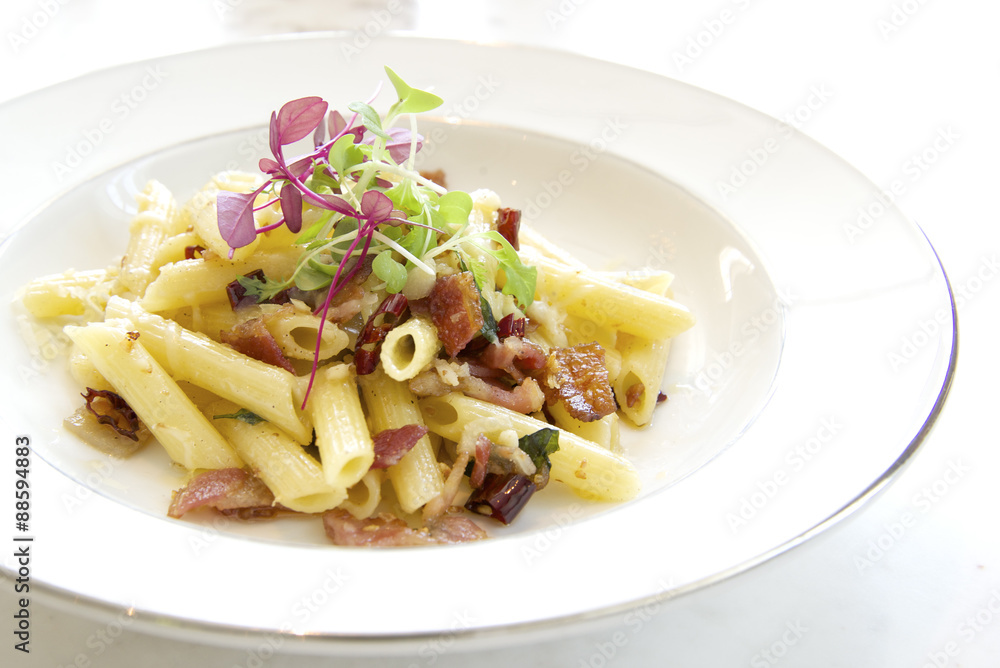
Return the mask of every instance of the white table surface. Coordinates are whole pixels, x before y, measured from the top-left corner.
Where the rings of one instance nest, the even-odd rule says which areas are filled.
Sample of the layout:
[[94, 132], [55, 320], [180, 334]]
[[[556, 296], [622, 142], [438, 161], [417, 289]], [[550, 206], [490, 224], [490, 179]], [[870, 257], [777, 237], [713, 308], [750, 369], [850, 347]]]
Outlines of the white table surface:
[[[1000, 665], [1000, 487], [993, 478], [1000, 469], [996, 417], [1000, 280], [995, 280], [1000, 237], [997, 217], [1000, 47], [996, 36], [1000, 5], [986, 0], [843, 0], [837, 3], [787, 0], [720, 0], [703, 3], [592, 0], [368, 1], [177, 0], [167, 3], [118, 0], [7, 0], [0, 19], [0, 102], [113, 64], [201, 48], [248, 37], [298, 31], [349, 30], [363, 40], [364, 28], [440, 37], [545, 45], [640, 67], [712, 90], [779, 118], [800, 110], [800, 128], [859, 168], [882, 189], [905, 177], [907, 186], [898, 203], [927, 232], [962, 299], [959, 367], [948, 402], [928, 440], [893, 485], [864, 509], [808, 543], [736, 578], [669, 602], [645, 617], [621, 615], [604, 626], [545, 643], [468, 656], [444, 641], [411, 658], [323, 660], [272, 654], [266, 643], [239, 650], [181, 643], [141, 633], [33, 601], [32, 654], [14, 653], [8, 627], [15, 600], [8, 582], [0, 592], [0, 655], [4, 666], [507, 666], [860, 666], [899, 667]], [[931, 147], [939, 131], [954, 137], [936, 161], [913, 178], [911, 158]], [[15, 221], [0, 221], [0, 239]]]

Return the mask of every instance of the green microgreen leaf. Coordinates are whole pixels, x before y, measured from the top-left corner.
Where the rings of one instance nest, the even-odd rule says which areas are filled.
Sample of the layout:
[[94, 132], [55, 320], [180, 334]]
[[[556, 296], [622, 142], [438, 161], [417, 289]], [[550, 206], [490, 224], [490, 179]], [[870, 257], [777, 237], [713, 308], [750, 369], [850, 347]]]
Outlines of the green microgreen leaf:
[[285, 281], [274, 281], [265, 277], [263, 280], [253, 276], [239, 276], [236, 280], [246, 290], [246, 295], [256, 298], [257, 302], [261, 303], [269, 301], [274, 298], [277, 294], [288, 287], [291, 282]]
[[389, 67], [385, 65], [385, 70], [397, 94], [399, 100], [394, 107], [396, 114], [413, 113], [425, 113], [438, 107], [444, 102], [440, 97], [429, 92], [411, 87]]
[[336, 140], [330, 150], [329, 157], [329, 161], [334, 170], [343, 177], [347, 173], [349, 169], [361, 163], [363, 159], [363, 154], [355, 143], [353, 134], [347, 134]]
[[382, 121], [377, 111], [369, 105], [363, 102], [355, 102], [348, 105], [348, 109], [360, 115], [365, 128], [373, 134], [387, 141], [391, 138], [389, 136], [382, 127]]
[[295, 286], [304, 291], [309, 291], [324, 288], [330, 285], [332, 277], [312, 266], [312, 260], [299, 268], [295, 276]]
[[236, 413], [215, 415], [212, 417], [215, 419], [236, 419], [251, 425], [255, 425], [267, 420], [258, 415], [246, 409], [241, 408]]
[[388, 293], [393, 294], [399, 293], [405, 285], [407, 280], [407, 271], [403, 266], [393, 258], [392, 251], [386, 250], [377, 255], [372, 264], [372, 269], [378, 278], [382, 280], [386, 283], [386, 289]]
[[531, 458], [537, 469], [541, 470], [545, 466], [550, 464], [548, 456], [559, 450], [559, 430], [550, 428], [543, 428], [531, 434], [525, 435], [518, 440], [519, 447]]
[[453, 226], [460, 226], [467, 223], [473, 206], [473, 201], [470, 195], [461, 191], [451, 191], [439, 198], [437, 203], [438, 209], [444, 221]]
[[497, 259], [506, 276], [506, 282], [503, 288], [502, 293], [513, 296], [521, 308], [525, 309], [533, 302], [537, 276], [535, 267], [527, 266], [522, 263], [517, 253], [506, 239], [494, 230], [482, 234], [482, 236], [493, 240], [500, 244], [500, 248], [494, 249], [485, 248], [483, 249]]

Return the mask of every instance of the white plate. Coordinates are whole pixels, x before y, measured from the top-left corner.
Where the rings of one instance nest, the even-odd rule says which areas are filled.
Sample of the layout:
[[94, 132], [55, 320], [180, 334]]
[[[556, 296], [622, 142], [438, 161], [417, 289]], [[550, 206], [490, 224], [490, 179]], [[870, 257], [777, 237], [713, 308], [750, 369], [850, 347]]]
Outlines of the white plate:
[[[208, 635], [220, 642], [257, 634], [295, 633], [306, 650], [322, 642], [344, 652], [410, 646], [431, 636], [496, 641], [512, 631], [547, 631], [713, 583], [794, 546], [850, 512], [885, 485], [916, 448], [940, 410], [955, 367], [955, 311], [945, 275], [922, 232], [895, 209], [879, 204], [877, 188], [828, 151], [778, 122], [724, 98], [642, 71], [543, 50], [392, 37], [381, 39], [346, 64], [340, 35], [259, 41], [110, 69], [0, 106], [0, 145], [19, 160], [0, 164], [0, 182], [18, 189], [5, 197], [8, 213], [25, 222], [0, 248], [0, 284], [7, 302], [26, 279], [64, 269], [102, 267], [122, 252], [133, 195], [149, 177], [159, 178], [184, 199], [220, 168], [251, 168], [266, 150], [265, 120], [284, 100], [320, 94], [338, 108], [369, 95], [387, 63], [417, 86], [432, 86], [446, 101], [439, 118], [420, 125], [430, 141], [423, 166], [445, 168], [453, 188], [492, 187], [543, 231], [597, 268], [667, 268], [677, 273], [675, 292], [700, 321], [674, 345], [663, 404], [651, 429], [626, 434], [628, 453], [643, 473], [641, 498], [618, 506], [592, 506], [550, 486], [514, 525], [487, 542], [452, 547], [372, 551], [331, 547], [315, 521], [295, 520], [245, 526], [168, 520], [163, 513], [177, 478], [156, 448], [123, 463], [103, 459], [62, 432], [61, 419], [79, 402], [62, 366], [60, 344], [32, 356], [10, 316], [0, 321], [4, 439], [32, 438], [32, 587], [107, 612], [123, 607], [158, 631]], [[872, 216], [858, 226], [859, 206]]]

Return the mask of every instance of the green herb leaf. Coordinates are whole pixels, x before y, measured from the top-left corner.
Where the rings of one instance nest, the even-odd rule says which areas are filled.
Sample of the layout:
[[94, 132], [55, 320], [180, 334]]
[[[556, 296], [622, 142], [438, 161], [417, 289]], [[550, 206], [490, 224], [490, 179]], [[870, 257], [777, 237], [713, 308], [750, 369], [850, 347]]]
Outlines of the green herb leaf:
[[214, 415], [213, 419], [236, 419], [251, 425], [255, 425], [267, 420], [248, 410], [240, 408], [236, 413], [228, 414]]
[[391, 250], [385, 250], [377, 255], [372, 264], [372, 269], [376, 276], [386, 283], [386, 289], [388, 293], [393, 294], [399, 293], [405, 285], [407, 280], [407, 272], [405, 268], [393, 258]]
[[437, 206], [442, 218], [451, 225], [460, 226], [467, 223], [473, 206], [473, 201], [470, 195], [461, 191], [450, 191], [438, 199]]
[[236, 280], [245, 290], [247, 296], [255, 297], [258, 303], [262, 303], [271, 300], [280, 292], [288, 287], [289, 283], [285, 281], [273, 281], [266, 278], [262, 280], [252, 276], [239, 276]]
[[521, 450], [528, 454], [537, 468], [541, 470], [545, 465], [549, 465], [549, 455], [559, 450], [559, 430], [550, 428], [543, 428], [531, 434], [525, 435], [518, 440], [518, 444]]
[[333, 145], [330, 150], [329, 160], [330, 164], [337, 173], [343, 177], [349, 168], [361, 163], [363, 159], [363, 154], [354, 142], [354, 135], [350, 133], [338, 139]]
[[406, 83], [389, 67], [385, 65], [385, 70], [397, 94], [399, 101], [395, 111], [400, 114], [407, 113], [423, 113], [439, 107], [443, 102], [441, 98], [429, 92], [414, 88]]
[[389, 141], [391, 137], [383, 130], [381, 119], [377, 111], [368, 104], [361, 102], [355, 102], [348, 105], [349, 110], [359, 114], [365, 127], [371, 132], [384, 140]]
[[537, 276], [536, 268], [524, 265], [517, 253], [506, 239], [494, 229], [481, 235], [500, 243], [500, 249], [484, 249], [496, 258], [504, 271], [506, 279], [502, 292], [514, 297], [522, 309], [526, 308], [533, 302]]

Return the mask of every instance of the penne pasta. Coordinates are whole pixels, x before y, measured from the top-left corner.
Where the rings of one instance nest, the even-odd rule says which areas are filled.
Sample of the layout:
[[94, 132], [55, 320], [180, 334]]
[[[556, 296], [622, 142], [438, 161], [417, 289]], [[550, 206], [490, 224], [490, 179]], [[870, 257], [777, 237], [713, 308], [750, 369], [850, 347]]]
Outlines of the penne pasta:
[[123, 318], [129, 321], [153, 357], [176, 379], [190, 382], [234, 402], [276, 424], [302, 443], [311, 441], [311, 429], [306, 415], [296, 407], [300, 383], [297, 377], [281, 368], [251, 358], [205, 336], [185, 329], [174, 322], [144, 311], [138, 304], [119, 298], [111, 298], [106, 312], [109, 318]]
[[127, 402], [164, 448], [173, 461], [189, 469], [211, 469], [243, 466], [243, 462], [227, 442], [167, 373], [146, 350], [129, 329], [120, 323], [94, 323], [84, 326], [70, 326], [66, 328], [67, 334], [94, 365], [97, 370]]
[[[401, 506], [407, 514], [414, 512], [430, 500], [441, 494], [443, 481], [435, 452], [429, 437], [425, 435], [416, 444], [398, 463], [390, 467], [387, 472]], [[415, 397], [405, 384], [392, 380], [380, 368], [371, 374], [360, 376], [358, 379], [374, 432], [403, 427], [412, 424], [423, 425], [423, 418]]]
[[292, 510], [305, 513], [317, 513], [337, 507], [348, 497], [346, 488], [332, 486], [326, 481], [320, 464], [293, 438], [273, 424], [266, 421], [251, 424], [243, 420], [227, 416], [236, 414], [240, 407], [232, 402], [217, 400], [204, 407], [204, 414], [231, 444], [239, 455], [274, 494], [276, 502]]
[[315, 437], [326, 481], [331, 485], [347, 488], [358, 482], [369, 470], [374, 460], [374, 447], [366, 422], [351, 368], [345, 364], [332, 364], [317, 373], [307, 412], [311, 416], [315, 431]]
[[694, 318], [687, 308], [672, 300], [608, 279], [595, 272], [563, 265], [546, 258], [536, 258], [539, 275], [538, 291], [542, 296], [563, 307], [569, 314], [591, 319], [600, 325], [619, 331], [651, 339], [665, 339], [676, 335], [690, 328], [694, 323]]
[[[585, 498], [603, 501], [626, 501], [638, 495], [640, 485], [637, 471], [627, 459], [565, 430], [559, 430], [559, 450], [551, 455], [551, 478], [564, 483]], [[493, 404], [457, 393], [452, 393], [441, 397], [430, 397], [420, 400], [419, 404], [427, 427], [445, 438], [456, 441], [460, 438], [465, 425], [473, 420], [485, 418], [499, 418], [521, 437], [552, 426], [544, 422]]]
[[389, 377], [397, 381], [403, 381], [411, 379], [433, 362], [442, 346], [436, 329], [427, 317], [414, 316], [389, 332], [383, 344], [380, 356], [381, 365]]
[[138, 212], [131, 222], [129, 244], [122, 262], [121, 271], [118, 277], [119, 283], [128, 291], [140, 297], [156, 274], [156, 259], [160, 246], [165, 239], [181, 231], [178, 227], [173, 196], [163, 184], [152, 179], [137, 198]]

